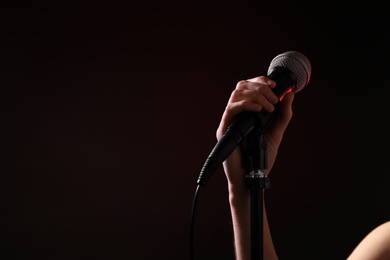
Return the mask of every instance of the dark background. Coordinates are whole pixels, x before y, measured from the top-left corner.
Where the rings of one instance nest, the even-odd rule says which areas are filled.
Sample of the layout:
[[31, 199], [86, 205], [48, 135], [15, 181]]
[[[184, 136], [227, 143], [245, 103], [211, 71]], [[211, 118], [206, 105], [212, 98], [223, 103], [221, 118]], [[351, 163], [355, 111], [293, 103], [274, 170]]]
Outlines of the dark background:
[[[295, 96], [294, 116], [285, 135], [271, 178], [272, 185], [266, 197], [275, 244], [281, 259], [344, 259], [370, 230], [389, 219], [389, 137], [387, 96], [389, 67], [389, 43], [388, 16], [382, 14], [385, 7], [371, 1], [361, 5], [335, 2], [259, 1], [198, 1], [192, 4], [170, 1], [116, 2], [17, 2], [1, 4], [1, 43], [0, 146], [1, 152], [0, 259], [189, 259], [190, 210], [199, 172], [216, 141], [215, 130], [231, 92], [238, 81], [265, 74], [272, 58], [285, 51], [296, 50], [306, 55], [312, 63], [312, 76], [309, 85]], [[220, 167], [200, 194], [195, 226], [195, 259], [233, 259], [232, 232], [225, 177]]]

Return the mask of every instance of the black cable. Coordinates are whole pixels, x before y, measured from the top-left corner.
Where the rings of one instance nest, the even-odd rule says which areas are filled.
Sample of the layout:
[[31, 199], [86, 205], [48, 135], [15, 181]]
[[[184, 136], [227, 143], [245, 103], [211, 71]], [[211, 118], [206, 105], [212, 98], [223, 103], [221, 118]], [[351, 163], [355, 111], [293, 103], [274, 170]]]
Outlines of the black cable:
[[190, 260], [194, 260], [194, 232], [195, 214], [197, 205], [199, 194], [200, 191], [202, 187], [201, 185], [197, 185], [194, 196], [191, 210], [190, 229], [190, 236], [189, 240], [190, 244], [189, 243], [190, 253]]

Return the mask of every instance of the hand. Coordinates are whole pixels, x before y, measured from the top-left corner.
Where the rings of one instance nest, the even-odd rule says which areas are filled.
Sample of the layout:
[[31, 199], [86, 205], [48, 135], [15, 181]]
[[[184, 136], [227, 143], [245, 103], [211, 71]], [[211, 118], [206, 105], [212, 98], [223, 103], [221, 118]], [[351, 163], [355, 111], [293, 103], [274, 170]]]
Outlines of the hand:
[[[264, 110], [267, 112], [271, 112], [275, 109], [274, 105], [278, 103], [278, 98], [271, 90], [276, 86], [275, 82], [265, 76], [261, 76], [255, 78], [238, 82], [235, 89], [231, 95], [224, 112], [218, 128], [216, 132], [217, 140], [221, 138], [226, 131], [228, 127], [232, 122], [235, 116], [244, 111], [257, 112]], [[278, 149], [285, 131], [292, 117], [292, 103], [295, 95], [291, 92], [284, 95], [279, 108], [272, 121], [266, 130], [268, 169], [263, 170], [265, 174], [268, 174], [272, 167], [276, 158]], [[243, 189], [245, 186], [245, 171], [242, 162], [240, 147], [235, 149], [223, 164], [230, 188], [236, 188]]]

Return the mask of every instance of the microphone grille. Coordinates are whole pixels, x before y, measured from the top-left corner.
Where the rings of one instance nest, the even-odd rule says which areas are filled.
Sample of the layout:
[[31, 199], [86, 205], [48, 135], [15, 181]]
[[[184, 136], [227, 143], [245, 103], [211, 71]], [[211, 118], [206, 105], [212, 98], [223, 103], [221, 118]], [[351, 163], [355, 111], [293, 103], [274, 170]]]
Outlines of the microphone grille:
[[283, 53], [276, 56], [271, 62], [270, 66], [268, 70], [268, 75], [272, 72], [275, 67], [284, 67], [288, 69], [296, 76], [297, 80], [297, 87], [292, 92], [298, 92], [304, 88], [309, 83], [311, 75], [311, 65], [309, 60], [306, 56], [301, 53], [297, 51], [288, 51]]

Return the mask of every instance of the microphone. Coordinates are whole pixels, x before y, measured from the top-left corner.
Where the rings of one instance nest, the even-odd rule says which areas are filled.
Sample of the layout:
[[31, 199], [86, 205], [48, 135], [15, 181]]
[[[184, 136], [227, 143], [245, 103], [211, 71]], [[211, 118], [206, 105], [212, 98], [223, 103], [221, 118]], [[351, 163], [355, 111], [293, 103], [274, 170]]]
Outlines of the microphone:
[[259, 131], [263, 131], [271, 120], [278, 109], [280, 102], [285, 94], [289, 92], [297, 93], [307, 86], [310, 80], [311, 74], [311, 64], [307, 57], [301, 53], [296, 51], [288, 51], [278, 55], [272, 60], [268, 69], [267, 76], [271, 79], [276, 82], [276, 86], [272, 90], [275, 95], [279, 98], [279, 102], [275, 106], [274, 112], [268, 113], [264, 111], [258, 112], [241, 112], [234, 120], [220, 140], [216, 144], [203, 165], [202, 169], [197, 181], [198, 186], [202, 187], [206, 185], [210, 177], [223, 162], [234, 150], [240, 143], [256, 126], [260, 127]]

